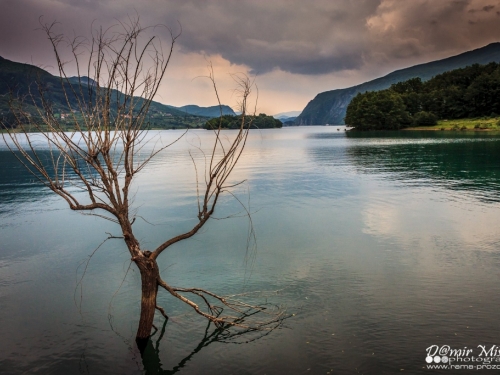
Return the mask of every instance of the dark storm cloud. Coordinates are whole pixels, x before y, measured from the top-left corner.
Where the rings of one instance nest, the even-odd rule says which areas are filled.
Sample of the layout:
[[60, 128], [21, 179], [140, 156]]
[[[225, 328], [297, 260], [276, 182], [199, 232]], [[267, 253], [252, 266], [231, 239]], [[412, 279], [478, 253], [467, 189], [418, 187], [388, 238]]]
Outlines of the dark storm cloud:
[[358, 37], [366, 32], [366, 18], [376, 10], [380, 2], [371, 0], [353, 2], [345, 0], [305, 2], [301, 0], [290, 1], [276, 0], [267, 2], [257, 1], [236, 2], [227, 0], [214, 2], [184, 1], [181, 6], [173, 2], [169, 2], [168, 11], [182, 22], [184, 32], [180, 42], [184, 51], [197, 52], [201, 51], [208, 54], [219, 54], [233, 63], [249, 65], [253, 73], [265, 73], [275, 69], [304, 74], [318, 74], [347, 69], [355, 69], [362, 66], [365, 47], [363, 38]]
[[[367, 21], [370, 26], [369, 36], [372, 41], [372, 56], [388, 62], [399, 59], [406, 59], [411, 58], [430, 61], [435, 56], [451, 55], [475, 48], [481, 47], [494, 41], [500, 41], [500, 26], [494, 13], [486, 10], [495, 5], [490, 1], [474, 0], [438, 1], [416, 0], [411, 1], [385, 0], [377, 10], [376, 14]], [[481, 9], [481, 12], [469, 12], [476, 9]]]
[[[253, 73], [264, 73], [277, 69], [289, 72], [309, 75], [329, 73], [345, 70], [357, 70], [372, 64], [384, 64], [392, 61], [417, 59], [421, 60], [428, 56], [428, 62], [435, 56], [447, 51], [452, 54], [479, 47], [491, 42], [500, 40], [500, 25], [494, 11], [500, 1], [482, 0], [413, 0], [409, 1], [393, 0], [324, 0], [308, 1], [298, 0], [242, 1], [221, 0], [217, 2], [186, 0], [181, 2], [167, 1], [166, 14], [170, 14], [170, 20], [177, 19], [181, 21], [184, 30], [180, 42], [184, 51], [221, 55], [231, 63], [248, 65]], [[472, 9], [479, 9], [472, 17], [468, 11]]]
[[[87, 0], [87, 9], [82, 9], [83, 1], [75, 7], [76, 1], [32, 0], [0, 0], [2, 4], [2, 12], [0, 12], [0, 32], [2, 36], [0, 40], [0, 56], [25, 63], [33, 63], [53, 71], [50, 64], [55, 64], [51, 47], [45, 35], [40, 29], [42, 23], [51, 23], [55, 21], [62, 22], [57, 30], [70, 37], [74, 35], [85, 35], [89, 31], [92, 21], [99, 18], [94, 10], [99, 1], [92, 0], [93, 7], [89, 7], [91, 2]], [[107, 22], [107, 15], [103, 15], [100, 20]]]
[[495, 5], [487, 5], [485, 6], [484, 6], [480, 9], [471, 9], [467, 11], [470, 13], [475, 13], [479, 11], [489, 12], [495, 8]]
[[0, 16], [0, 32], [8, 37], [0, 40], [0, 55], [7, 53], [15, 56], [15, 51], [28, 50], [34, 55], [46, 53], [41, 46], [40, 37], [33, 34], [39, 15], [62, 21], [64, 32], [86, 33], [93, 19], [100, 24], [110, 24], [131, 15], [139, 14], [144, 24], [163, 23], [176, 28], [179, 21], [182, 26], [182, 35], [178, 41], [181, 51], [221, 56], [232, 63], [247, 65], [252, 73], [261, 74], [277, 70], [307, 75], [315, 75], [347, 70], [360, 70], [372, 65], [381, 65], [396, 61], [428, 60], [447, 51], [451, 54], [482, 46], [490, 42], [500, 40], [500, 26], [497, 15], [500, 1], [484, 0], [413, 0], [409, 1], [393, 0], [317, 0], [313, 1], [293, 0], [244, 1], [222, 0], [215, 1], [193, 0], [145, 0], [140, 3], [130, 0], [2, 0], [2, 12]]

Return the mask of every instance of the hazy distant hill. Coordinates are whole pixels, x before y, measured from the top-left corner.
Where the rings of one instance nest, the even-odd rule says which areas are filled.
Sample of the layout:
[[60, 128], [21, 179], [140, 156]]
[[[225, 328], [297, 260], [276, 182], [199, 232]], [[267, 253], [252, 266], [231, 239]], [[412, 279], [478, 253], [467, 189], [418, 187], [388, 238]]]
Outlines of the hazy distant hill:
[[273, 115], [274, 118], [279, 119], [286, 119], [295, 118], [300, 115], [301, 111], [289, 111], [287, 112], [283, 112]]
[[[221, 114], [221, 108], [222, 110], [222, 115], [236, 115], [234, 111], [230, 107], [226, 105], [205, 107], [201, 107], [197, 105], [186, 105], [181, 107], [177, 107], [169, 105], [164, 105], [157, 102], [153, 102], [152, 106], [158, 110], [157, 105], [166, 107], [162, 109], [166, 111], [168, 110], [171, 114], [181, 116], [188, 114], [189, 115], [208, 117], [210, 118], [219, 117]], [[79, 84], [77, 83], [81, 82], [87, 85], [95, 85], [95, 82], [91, 79], [87, 77], [82, 77], [79, 81], [78, 77], [73, 77], [69, 78], [71, 83]]]
[[318, 94], [312, 101], [310, 101], [301, 114], [295, 120], [295, 124], [302, 125], [344, 124], [344, 119], [347, 107], [353, 97], [359, 92], [374, 91], [389, 88], [391, 84], [407, 80], [411, 78], [418, 77], [425, 81], [438, 74], [451, 70], [468, 66], [474, 64], [486, 64], [490, 62], [500, 62], [500, 43], [493, 43], [484, 47], [441, 60], [418, 65], [404, 69], [398, 70], [380, 78], [349, 88], [329, 91]]
[[222, 115], [230, 115], [235, 116], [236, 114], [231, 107], [226, 105], [218, 106], [202, 107], [195, 105], [187, 105], [180, 107], [174, 107], [186, 113], [193, 115], [209, 117], [213, 118], [221, 116], [221, 108], [222, 110]]
[[281, 121], [285, 127], [289, 126], [293, 126], [295, 125], [294, 120], [295, 122], [296, 117], [288, 117], [284, 116], [277, 118], [273, 116], [275, 118]]
[[284, 112], [273, 115], [274, 118], [280, 120], [283, 124], [283, 126], [290, 126], [294, 125], [294, 122], [297, 117], [301, 112], [302, 111], [287, 111], [289, 112]]

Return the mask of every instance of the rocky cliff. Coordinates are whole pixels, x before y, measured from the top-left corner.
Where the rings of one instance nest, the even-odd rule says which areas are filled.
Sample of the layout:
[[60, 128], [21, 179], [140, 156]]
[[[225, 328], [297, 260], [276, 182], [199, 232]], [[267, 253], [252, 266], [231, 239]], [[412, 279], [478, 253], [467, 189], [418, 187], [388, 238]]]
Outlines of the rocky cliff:
[[418, 65], [393, 72], [383, 77], [355, 86], [349, 88], [333, 90], [318, 94], [314, 99], [310, 101], [303, 111], [295, 120], [295, 125], [318, 125], [331, 124], [338, 125], [343, 124], [347, 106], [355, 95], [360, 92], [372, 91], [376, 91], [388, 88], [395, 83], [407, 80], [411, 78], [419, 77], [424, 81], [444, 72], [474, 64], [486, 64], [490, 62], [500, 62], [500, 43], [493, 43], [484, 47], [458, 55], [444, 59]]

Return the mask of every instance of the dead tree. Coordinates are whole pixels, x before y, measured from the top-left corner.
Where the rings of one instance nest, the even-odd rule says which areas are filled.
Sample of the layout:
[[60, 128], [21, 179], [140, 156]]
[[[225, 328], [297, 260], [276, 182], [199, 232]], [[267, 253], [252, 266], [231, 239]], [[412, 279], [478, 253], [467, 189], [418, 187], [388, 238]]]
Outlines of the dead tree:
[[[68, 41], [54, 31], [54, 24], [42, 26], [51, 44], [57, 61], [61, 86], [68, 112], [71, 116], [72, 130], [68, 129], [54, 112], [45, 83], [38, 81], [32, 85], [27, 100], [37, 111], [37, 116], [33, 116], [24, 111], [23, 101], [18, 98], [12, 100], [11, 109], [16, 119], [16, 131], [9, 130], [4, 138], [20, 161], [46, 187], [66, 201], [71, 210], [99, 216], [118, 224], [132, 260], [140, 271], [142, 286], [141, 311], [136, 337], [138, 344], [148, 340], [152, 330], [155, 310], [166, 313], [157, 303], [158, 288], [162, 289], [188, 305], [198, 314], [220, 327], [234, 326], [249, 328], [243, 316], [251, 316], [256, 311], [265, 311], [264, 307], [251, 305], [198, 288], [179, 288], [168, 285], [161, 277], [157, 262], [158, 257], [172, 245], [195, 235], [212, 217], [220, 196], [229, 188], [228, 180], [244, 149], [250, 125], [246, 114], [251, 85], [248, 79], [239, 79], [241, 99], [240, 103], [242, 115], [239, 130], [230, 134], [232, 138], [229, 142], [222, 139], [220, 127], [214, 130], [214, 142], [207, 160], [205, 176], [199, 183], [197, 224], [189, 230], [165, 241], [152, 250], [145, 250], [133, 233], [134, 218], [131, 209], [130, 188], [135, 176], [160, 152], [169, 146], [158, 147], [145, 155], [143, 149], [146, 141], [148, 109], [157, 92], [171, 57], [177, 35], [170, 34], [172, 41], [165, 51], [156, 37], [145, 37], [151, 29], [141, 27], [138, 21], [120, 25], [120, 33], [112, 29], [95, 31], [88, 43], [78, 39]], [[61, 44], [67, 42], [70, 47], [78, 79], [70, 78], [60, 52]], [[44, 140], [50, 151], [50, 161], [41, 158], [34, 140], [33, 130]], [[274, 322], [278, 316], [271, 314], [270, 318], [256, 324]], [[82, 63], [82, 48], [86, 48], [88, 58]], [[198, 304], [189, 296], [194, 296], [203, 303]]]

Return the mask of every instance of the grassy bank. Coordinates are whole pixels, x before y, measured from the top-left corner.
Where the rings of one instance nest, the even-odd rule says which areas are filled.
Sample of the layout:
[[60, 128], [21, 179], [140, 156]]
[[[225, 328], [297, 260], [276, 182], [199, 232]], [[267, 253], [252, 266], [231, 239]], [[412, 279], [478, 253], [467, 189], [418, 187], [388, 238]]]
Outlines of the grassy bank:
[[437, 125], [431, 126], [426, 126], [412, 127], [404, 130], [425, 130], [438, 131], [442, 130], [461, 131], [500, 131], [500, 117], [495, 118], [477, 119], [469, 119], [447, 120], [439, 120]]

